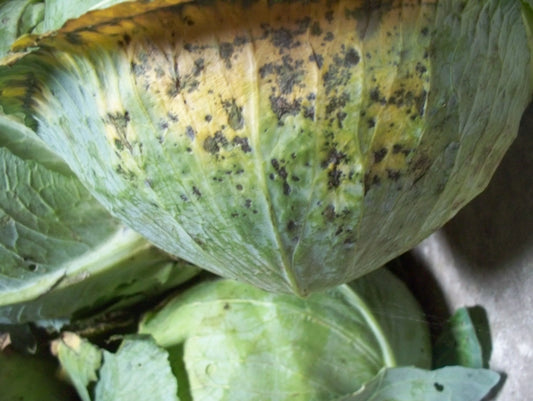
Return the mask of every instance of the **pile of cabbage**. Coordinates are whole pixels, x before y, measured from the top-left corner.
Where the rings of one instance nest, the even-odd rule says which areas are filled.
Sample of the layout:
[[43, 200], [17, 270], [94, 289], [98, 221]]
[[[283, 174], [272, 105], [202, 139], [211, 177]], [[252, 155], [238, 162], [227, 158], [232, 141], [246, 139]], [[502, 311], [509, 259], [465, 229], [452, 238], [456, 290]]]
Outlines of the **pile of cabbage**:
[[[491, 370], [467, 310], [459, 311], [449, 323], [449, 351], [435, 357], [424, 313], [406, 286], [382, 266], [408, 250], [446, 222], [485, 187], [514, 137], [533, 90], [531, 51], [532, 2], [515, 0], [460, 1], [258, 0], [47, 1], [3, 0], [0, 6], [0, 386], [9, 397], [43, 397], [34, 382], [54, 399], [109, 400], [462, 400], [480, 401], [501, 379]], [[63, 379], [53, 376], [60, 365]]]

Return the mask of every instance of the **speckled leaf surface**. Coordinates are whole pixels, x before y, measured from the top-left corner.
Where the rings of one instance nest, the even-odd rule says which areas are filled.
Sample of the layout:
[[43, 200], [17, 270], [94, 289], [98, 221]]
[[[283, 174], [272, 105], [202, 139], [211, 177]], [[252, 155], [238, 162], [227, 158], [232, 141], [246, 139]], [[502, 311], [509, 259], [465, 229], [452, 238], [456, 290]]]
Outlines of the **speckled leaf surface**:
[[30, 55], [13, 57], [0, 72], [0, 101], [8, 112], [24, 110], [33, 117], [40, 136], [64, 157], [83, 182], [108, 209], [163, 249], [221, 275], [242, 280], [270, 290], [303, 294], [353, 280], [410, 248], [441, 225], [484, 188], [517, 131], [519, 120], [531, 94], [530, 51], [519, 2], [508, 0], [478, 2], [440, 1], [277, 1], [168, 1], [122, 4], [69, 21], [59, 32], [35, 41], [39, 48]]
[[[212, 400], [328, 400], [355, 391], [372, 378], [385, 366], [396, 366], [398, 354], [409, 354], [411, 358], [403, 358], [401, 362], [426, 368], [430, 366], [427, 327], [421, 324], [413, 329], [411, 322], [420, 318], [420, 309], [415, 304], [403, 310], [403, 318], [395, 320], [396, 309], [391, 297], [386, 295], [385, 288], [391, 293], [398, 292], [407, 298], [412, 298], [390, 274], [383, 273], [379, 284], [364, 277], [361, 285], [381, 289], [384, 296], [379, 303], [375, 299], [371, 306], [347, 285], [322, 293], [311, 294], [306, 300], [290, 295], [269, 293], [252, 286], [234, 281], [222, 280], [200, 284], [173, 298], [159, 310], [148, 313], [140, 324], [139, 333], [152, 335], [158, 344], [169, 350], [175, 375], [181, 378], [179, 385], [189, 389], [189, 396], [183, 399]], [[397, 329], [387, 331], [377, 314], [385, 315], [396, 322]], [[404, 324], [416, 333], [398, 328]], [[425, 347], [423, 356], [420, 351], [421, 347]]]

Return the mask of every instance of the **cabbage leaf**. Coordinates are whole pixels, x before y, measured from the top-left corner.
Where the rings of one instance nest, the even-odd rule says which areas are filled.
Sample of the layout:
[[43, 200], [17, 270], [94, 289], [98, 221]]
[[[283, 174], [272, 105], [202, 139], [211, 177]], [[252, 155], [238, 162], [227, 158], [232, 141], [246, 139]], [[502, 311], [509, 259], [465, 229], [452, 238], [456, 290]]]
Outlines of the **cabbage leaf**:
[[139, 235], [112, 217], [83, 186], [65, 163], [56, 155], [27, 127], [14, 116], [0, 115], [0, 323], [13, 323], [72, 316], [76, 313], [90, 313], [119, 302], [125, 305], [175, 286], [196, 274], [198, 269], [182, 261], [178, 261], [154, 247]]
[[118, 350], [114, 353], [100, 349], [73, 333], [64, 333], [61, 339], [56, 340], [53, 346], [55, 353], [83, 401], [143, 401], [151, 399], [161, 401], [178, 401], [176, 380], [172, 375], [168, 361], [168, 355], [166, 351], [156, 346], [150, 337], [130, 336], [124, 339]]

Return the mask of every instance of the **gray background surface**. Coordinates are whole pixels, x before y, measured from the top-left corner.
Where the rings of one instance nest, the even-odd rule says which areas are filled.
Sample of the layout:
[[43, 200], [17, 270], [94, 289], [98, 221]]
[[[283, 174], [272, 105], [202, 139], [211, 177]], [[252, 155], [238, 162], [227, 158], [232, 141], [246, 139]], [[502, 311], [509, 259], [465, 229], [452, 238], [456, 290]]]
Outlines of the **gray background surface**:
[[[523, 118], [520, 133], [497, 170], [488, 188], [439, 231], [424, 241], [411, 252], [420, 269], [434, 278], [437, 286], [428, 285], [421, 291], [440, 291], [439, 297], [450, 311], [462, 306], [482, 305], [488, 314], [492, 344], [491, 368], [506, 375], [505, 383], [494, 399], [498, 401], [533, 401], [533, 107], [529, 107]], [[437, 305], [427, 306], [437, 318], [442, 312]]]

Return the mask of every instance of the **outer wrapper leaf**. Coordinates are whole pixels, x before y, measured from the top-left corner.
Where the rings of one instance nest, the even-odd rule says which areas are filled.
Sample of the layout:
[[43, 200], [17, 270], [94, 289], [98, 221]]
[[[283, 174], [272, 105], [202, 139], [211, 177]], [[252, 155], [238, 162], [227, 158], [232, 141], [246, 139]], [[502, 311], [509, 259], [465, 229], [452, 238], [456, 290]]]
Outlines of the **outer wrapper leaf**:
[[168, 361], [168, 355], [166, 351], [156, 346], [152, 339], [146, 338], [137, 338], [133, 337], [125, 339], [118, 351], [114, 354], [104, 351], [104, 360], [98, 382], [95, 388], [95, 401], [144, 401], [150, 399], [164, 401], [178, 401], [176, 380], [171, 371]]
[[98, 379], [98, 371], [102, 364], [102, 351], [86, 340], [81, 338], [75, 334], [67, 332], [63, 334], [61, 339], [55, 341], [52, 345], [52, 351], [57, 357], [72, 384], [83, 401], [91, 401], [92, 398], [87, 387]]
[[39, 135], [63, 156], [82, 181], [108, 209], [163, 249], [221, 275], [251, 283], [269, 290], [305, 294], [355, 279], [410, 248], [448, 220], [483, 189], [516, 134], [521, 115], [531, 96], [530, 50], [520, 2], [512, 0], [469, 1], [336, 1], [164, 1], [145, 4], [128, 2], [72, 20], [60, 31], [31, 43], [40, 49], [31, 54], [14, 56], [0, 74], [0, 100], [8, 112], [25, 110], [38, 126]]
[[[183, 399], [224, 401], [277, 399], [282, 400], [327, 400], [356, 390], [376, 375], [383, 366], [396, 366], [396, 355], [411, 353], [411, 359], [404, 362], [428, 368], [430, 364], [427, 327], [421, 325], [402, 339], [393, 337], [408, 333], [398, 329], [394, 332], [385, 332], [377, 321], [374, 310], [347, 286], [311, 295], [305, 300], [293, 296], [268, 293], [245, 284], [227, 280], [200, 284], [175, 297], [160, 310], [149, 313], [141, 323], [139, 332], [152, 335], [158, 344], [168, 349], [174, 374], [180, 378], [179, 386], [189, 390], [189, 395], [183, 394]], [[394, 323], [412, 328], [411, 319], [420, 319], [419, 307], [410, 307], [403, 311], [404, 315]], [[388, 287], [391, 292], [404, 290], [390, 274], [382, 274], [382, 288]], [[376, 302], [371, 306], [379, 308], [377, 313], [387, 313], [390, 298], [385, 297], [380, 305]], [[370, 286], [376, 284], [365, 277], [361, 279]], [[426, 355], [420, 355], [420, 347], [425, 348]], [[402, 343], [402, 350], [391, 347]], [[420, 342], [412, 342], [413, 337], [419, 338]], [[394, 319], [394, 307], [391, 314], [389, 318]]]
[[148, 337], [129, 336], [123, 342], [115, 354], [101, 349], [72, 333], [64, 333], [62, 337], [53, 344], [53, 350], [77, 391], [83, 401], [142, 401], [151, 399], [163, 401], [178, 401], [176, 380], [172, 374], [168, 361], [168, 355], [166, 351], [156, 346], [152, 339]]
[[143, 238], [114, 219], [82, 185], [64, 162], [51, 152], [33, 132], [14, 118], [0, 113], [0, 323], [13, 323], [55, 318], [67, 318], [76, 313], [86, 315], [99, 308], [110, 307], [119, 302], [125, 305], [175, 286], [195, 275], [198, 269], [182, 261], [177, 261], [154, 247]]

